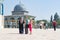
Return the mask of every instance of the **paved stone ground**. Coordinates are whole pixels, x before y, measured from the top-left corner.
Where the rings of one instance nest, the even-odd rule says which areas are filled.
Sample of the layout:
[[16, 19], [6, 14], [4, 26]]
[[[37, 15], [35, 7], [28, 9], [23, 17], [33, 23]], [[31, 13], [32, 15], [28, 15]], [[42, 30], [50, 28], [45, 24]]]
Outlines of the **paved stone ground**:
[[0, 29], [0, 40], [60, 40], [60, 29], [58, 29], [55, 31], [52, 29], [45, 29], [47, 30], [41, 29], [33, 29], [33, 31], [32, 35], [26, 34], [19, 34], [18, 29], [13, 29], [9, 28], [11, 29]]

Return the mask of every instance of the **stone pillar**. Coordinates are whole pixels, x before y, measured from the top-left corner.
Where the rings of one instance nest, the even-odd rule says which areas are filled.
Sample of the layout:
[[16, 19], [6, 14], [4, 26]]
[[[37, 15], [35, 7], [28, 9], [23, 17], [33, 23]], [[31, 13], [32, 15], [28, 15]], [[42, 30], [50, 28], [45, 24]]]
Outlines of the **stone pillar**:
[[0, 0], [0, 29], [3, 29], [4, 27], [4, 21], [3, 10], [4, 10], [3, 7], [3, 1], [5, 0]]
[[4, 16], [2, 15], [0, 15], [0, 29], [3, 29], [4, 27]]

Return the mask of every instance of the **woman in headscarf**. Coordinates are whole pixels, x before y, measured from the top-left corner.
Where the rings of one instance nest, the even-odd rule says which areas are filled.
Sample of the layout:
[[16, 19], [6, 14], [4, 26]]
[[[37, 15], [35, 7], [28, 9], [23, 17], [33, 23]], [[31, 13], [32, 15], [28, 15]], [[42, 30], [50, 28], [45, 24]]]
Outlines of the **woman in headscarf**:
[[19, 33], [22, 34], [23, 34], [24, 29], [23, 31], [24, 28], [23, 27], [23, 22], [22, 18], [19, 18]]

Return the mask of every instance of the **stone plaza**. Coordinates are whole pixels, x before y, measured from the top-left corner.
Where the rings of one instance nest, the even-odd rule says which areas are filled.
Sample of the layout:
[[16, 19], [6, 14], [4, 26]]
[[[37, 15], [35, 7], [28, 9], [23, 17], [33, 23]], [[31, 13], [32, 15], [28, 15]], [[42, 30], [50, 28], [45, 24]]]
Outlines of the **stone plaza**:
[[31, 36], [28, 32], [28, 34], [19, 34], [19, 32], [18, 28], [3, 28], [5, 29], [0, 29], [0, 40], [60, 40], [60, 29], [58, 29], [55, 31], [52, 29], [45, 29], [47, 30], [41, 29], [33, 29], [33, 32]]

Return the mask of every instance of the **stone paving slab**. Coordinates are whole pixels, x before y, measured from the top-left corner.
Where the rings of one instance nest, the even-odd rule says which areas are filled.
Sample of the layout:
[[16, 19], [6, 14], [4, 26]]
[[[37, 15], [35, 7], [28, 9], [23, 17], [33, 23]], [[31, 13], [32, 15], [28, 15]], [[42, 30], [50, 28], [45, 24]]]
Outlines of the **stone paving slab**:
[[33, 29], [33, 31], [32, 35], [28, 34], [19, 34], [19, 33], [18, 29], [14, 29], [8, 28], [10, 29], [1, 29], [0, 32], [0, 40], [60, 40], [60, 29], [58, 29], [55, 31], [52, 29], [45, 29], [47, 30], [41, 29]]

